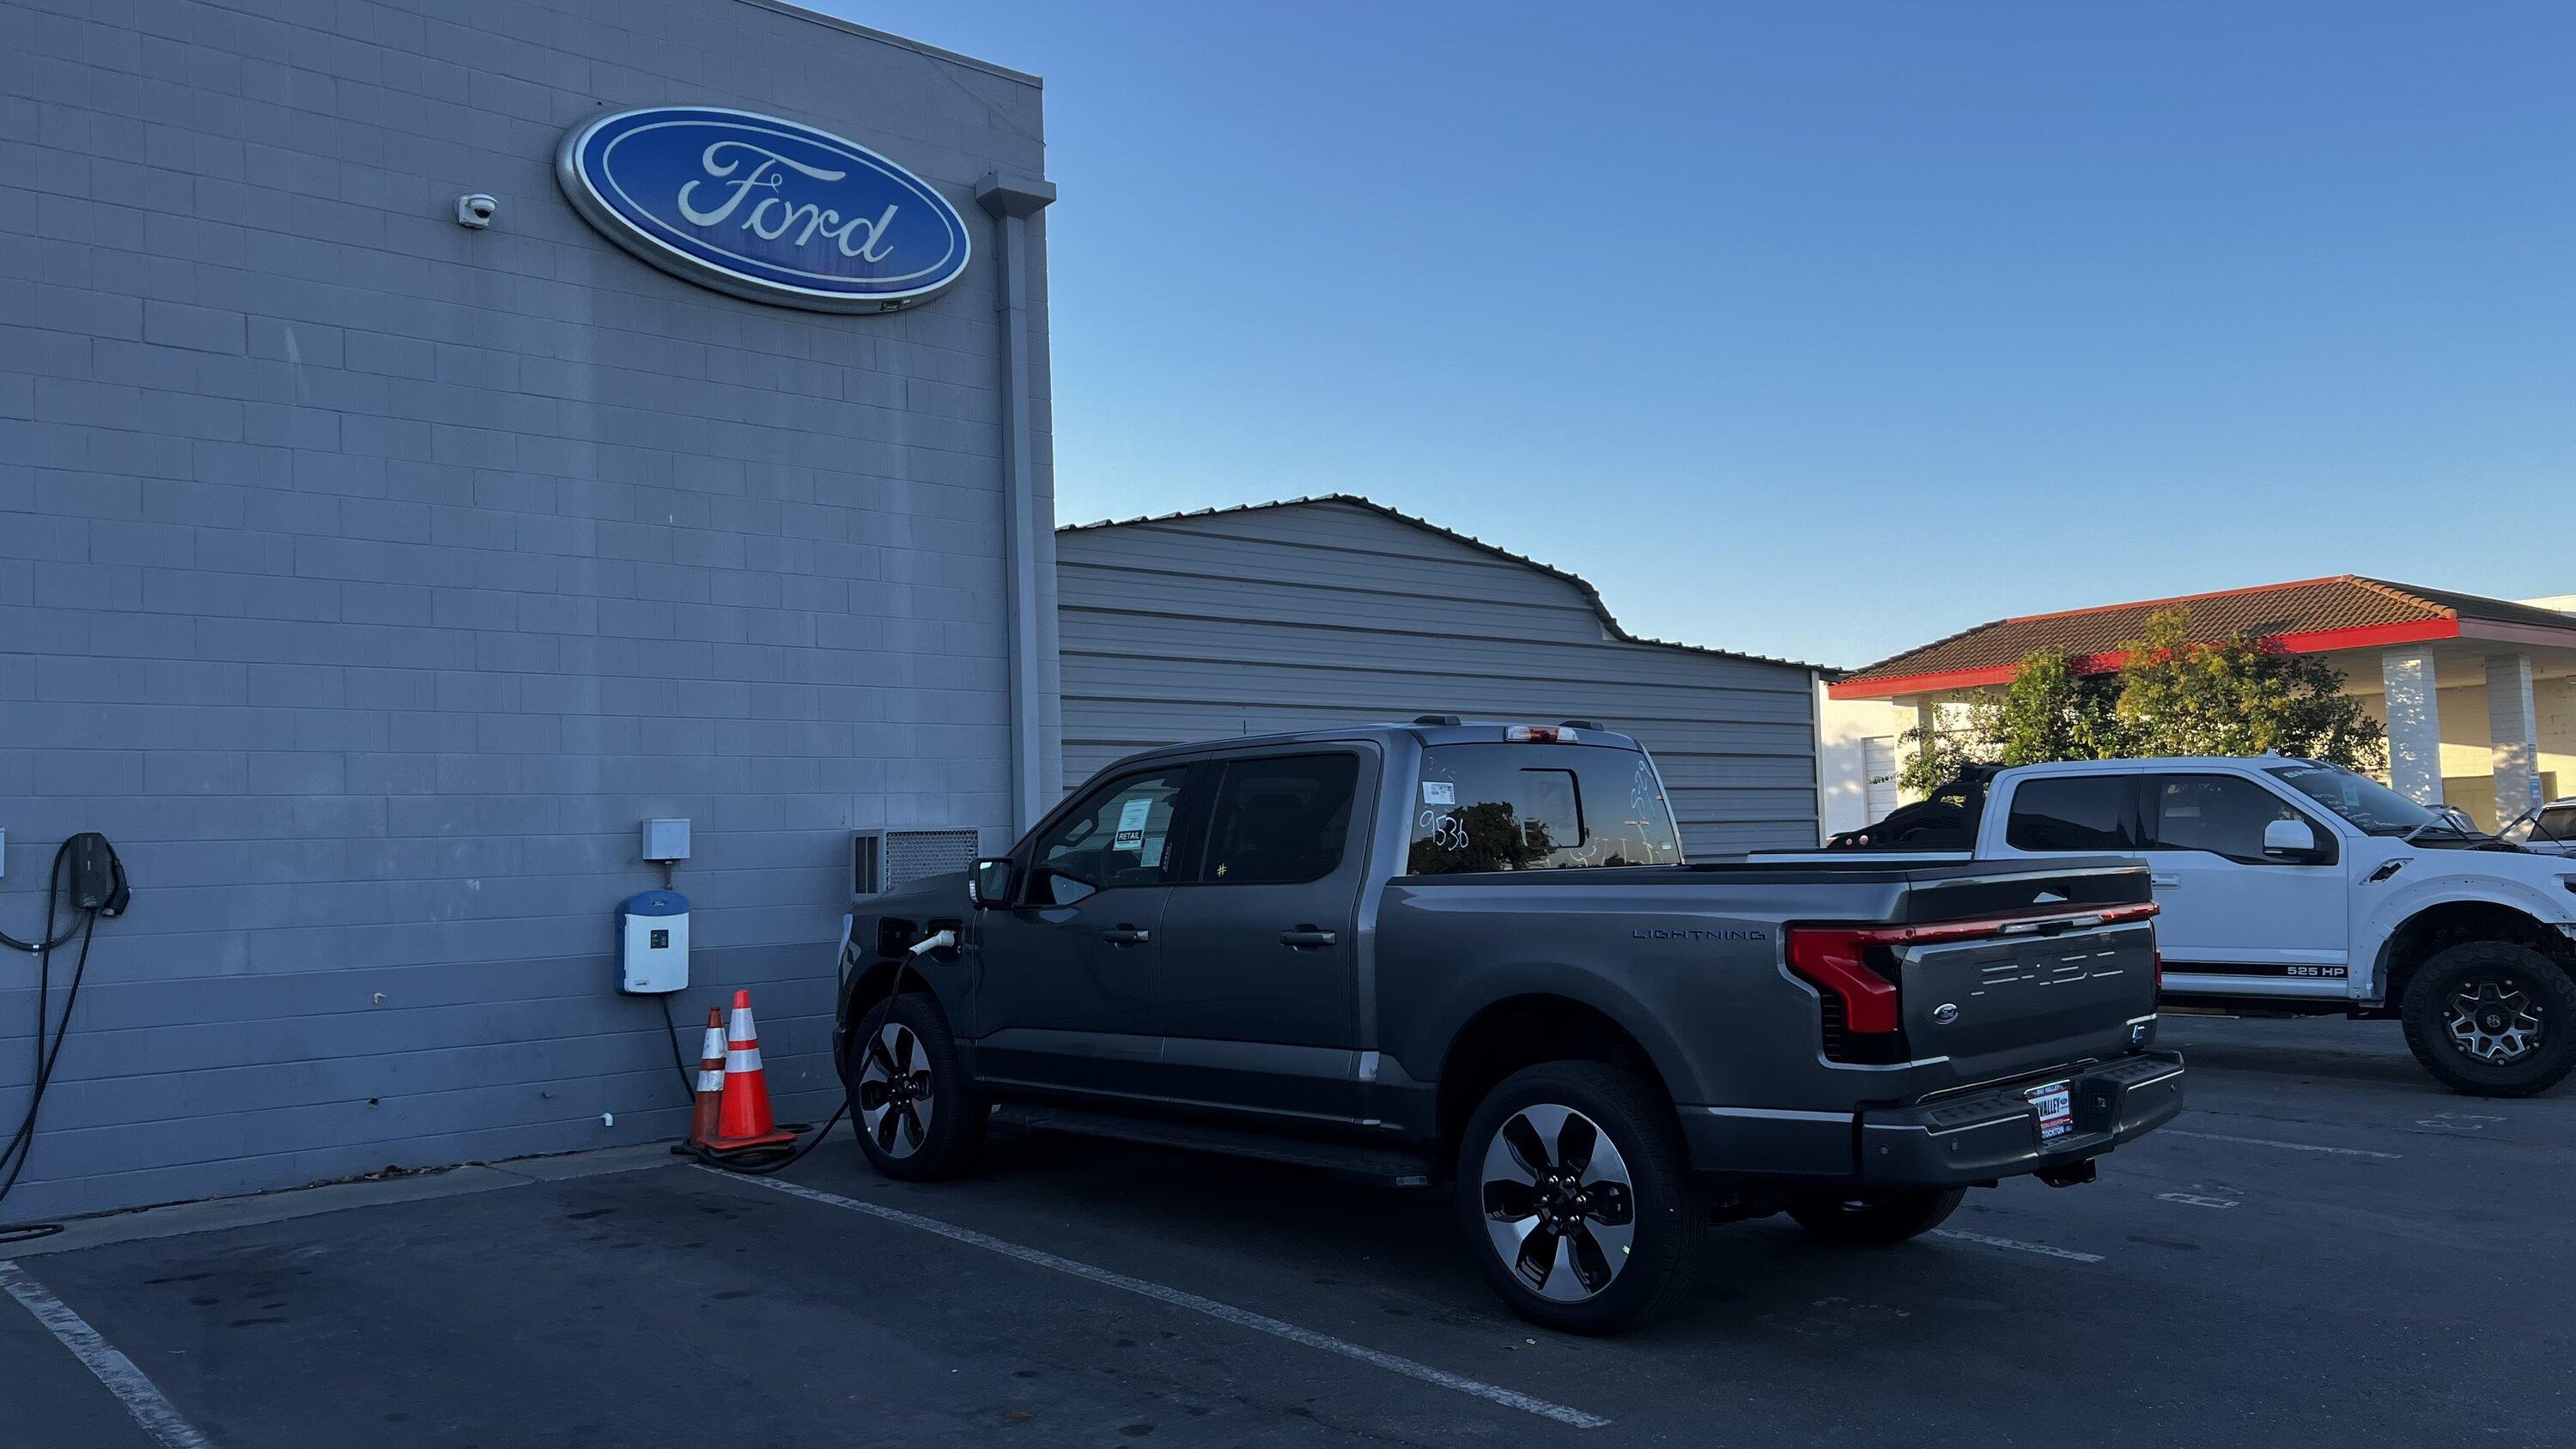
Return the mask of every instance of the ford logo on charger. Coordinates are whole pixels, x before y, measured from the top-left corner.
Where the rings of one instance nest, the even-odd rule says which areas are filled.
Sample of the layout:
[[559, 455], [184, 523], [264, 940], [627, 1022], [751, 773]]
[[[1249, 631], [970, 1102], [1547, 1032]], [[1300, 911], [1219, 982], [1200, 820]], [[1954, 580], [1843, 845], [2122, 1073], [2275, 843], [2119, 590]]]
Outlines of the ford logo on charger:
[[883, 312], [924, 300], [954, 282], [966, 269], [973, 248], [965, 221], [941, 195], [904, 168], [851, 141], [783, 119], [705, 106], [627, 110], [584, 123], [566, 136], [556, 158], [559, 184], [578, 211], [606, 236], [645, 261], [690, 281], [752, 300], [825, 311]]

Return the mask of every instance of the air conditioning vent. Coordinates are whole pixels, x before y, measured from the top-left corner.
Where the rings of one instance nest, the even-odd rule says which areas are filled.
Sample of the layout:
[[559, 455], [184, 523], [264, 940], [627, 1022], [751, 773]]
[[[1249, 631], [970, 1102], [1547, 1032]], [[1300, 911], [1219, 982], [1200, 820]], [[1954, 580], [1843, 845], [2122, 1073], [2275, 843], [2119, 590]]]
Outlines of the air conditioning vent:
[[885, 875], [888, 887], [899, 886], [928, 876], [967, 871], [978, 855], [979, 836], [975, 829], [957, 830], [891, 831], [885, 835]]
[[973, 829], [956, 830], [869, 830], [853, 832], [851, 844], [851, 880], [853, 897], [872, 896], [922, 878], [968, 870], [979, 854], [980, 835]]
[[874, 895], [886, 889], [888, 884], [884, 874], [884, 855], [885, 831], [855, 831], [852, 837], [851, 870], [852, 893], [854, 897]]

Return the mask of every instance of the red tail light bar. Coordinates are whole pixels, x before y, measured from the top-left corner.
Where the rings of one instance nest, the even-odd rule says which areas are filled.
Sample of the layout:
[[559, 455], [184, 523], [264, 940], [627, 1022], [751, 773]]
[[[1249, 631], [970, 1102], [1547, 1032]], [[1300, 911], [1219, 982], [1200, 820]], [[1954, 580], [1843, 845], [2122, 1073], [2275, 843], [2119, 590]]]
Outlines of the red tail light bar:
[[1897, 983], [1868, 965], [1867, 952], [1874, 948], [1950, 943], [2132, 923], [2151, 919], [2161, 908], [2152, 901], [2060, 912], [1908, 925], [1835, 926], [1793, 926], [1786, 931], [1786, 955], [1791, 970], [1800, 978], [1842, 1000], [1847, 1030], [1854, 1033], [1889, 1034], [1901, 1031]]

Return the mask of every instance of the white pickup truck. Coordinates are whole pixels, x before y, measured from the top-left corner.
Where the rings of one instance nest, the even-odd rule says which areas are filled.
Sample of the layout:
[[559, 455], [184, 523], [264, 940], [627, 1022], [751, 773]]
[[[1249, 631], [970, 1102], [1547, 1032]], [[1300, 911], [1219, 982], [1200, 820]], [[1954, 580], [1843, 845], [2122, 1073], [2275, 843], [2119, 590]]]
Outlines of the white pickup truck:
[[2576, 860], [2484, 836], [2459, 812], [2426, 807], [2353, 771], [2306, 760], [2271, 756], [2132, 759], [1973, 769], [1926, 800], [1833, 844], [1890, 855], [1998, 859], [2127, 853], [2148, 862], [2161, 912], [2158, 928], [2164, 1002], [2269, 1014], [2326, 1014], [2401, 1019], [2410, 1048], [2431, 1075], [2463, 1094], [2521, 1097], [2550, 1089], [2576, 1067]]

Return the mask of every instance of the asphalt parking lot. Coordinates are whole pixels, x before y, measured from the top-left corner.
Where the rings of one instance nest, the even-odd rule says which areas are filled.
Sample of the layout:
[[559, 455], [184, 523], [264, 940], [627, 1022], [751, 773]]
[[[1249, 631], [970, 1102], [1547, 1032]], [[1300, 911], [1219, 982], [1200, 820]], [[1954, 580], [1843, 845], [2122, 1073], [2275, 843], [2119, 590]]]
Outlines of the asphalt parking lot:
[[2179, 1020], [2166, 1028], [2193, 1066], [2192, 1107], [2173, 1127], [2107, 1161], [2097, 1185], [2060, 1191], [2021, 1182], [1974, 1196], [1941, 1236], [1881, 1251], [1822, 1245], [1782, 1219], [1718, 1227], [1705, 1283], [1682, 1313], [1609, 1342], [1548, 1336], [1503, 1313], [1456, 1248], [1444, 1196], [1382, 1192], [1253, 1165], [1064, 1139], [998, 1140], [982, 1177], [928, 1188], [885, 1183], [836, 1143], [771, 1185], [628, 1153], [604, 1172], [567, 1160], [411, 1190], [447, 1193], [274, 1221], [92, 1246], [22, 1245], [0, 1288], [0, 1446], [615, 1446], [692, 1441], [811, 1445], [1128, 1444], [1910, 1443], [2008, 1445], [2569, 1444], [2576, 1435], [2566, 1364], [2576, 1283], [2565, 1213], [2576, 1178], [2576, 1087], [2534, 1101], [2482, 1102], [2435, 1089], [2386, 1025]]

